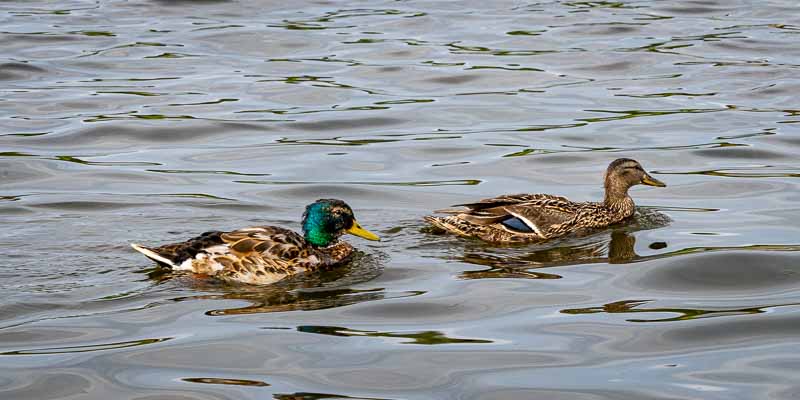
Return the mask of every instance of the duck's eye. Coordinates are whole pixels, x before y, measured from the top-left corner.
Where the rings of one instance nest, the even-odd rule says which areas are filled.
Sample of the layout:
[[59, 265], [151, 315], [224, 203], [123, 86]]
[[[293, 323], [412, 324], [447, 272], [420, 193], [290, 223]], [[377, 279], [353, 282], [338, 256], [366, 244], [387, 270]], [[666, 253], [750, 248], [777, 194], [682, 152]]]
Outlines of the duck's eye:
[[346, 229], [350, 228], [353, 224], [353, 219], [347, 215], [348, 214], [341, 212], [339, 212], [335, 214], [335, 218], [337, 222], [337, 228], [342, 229]]
[[628, 172], [634, 171], [643, 172], [643, 169], [639, 166], [629, 166], [624, 168], [625, 171]]

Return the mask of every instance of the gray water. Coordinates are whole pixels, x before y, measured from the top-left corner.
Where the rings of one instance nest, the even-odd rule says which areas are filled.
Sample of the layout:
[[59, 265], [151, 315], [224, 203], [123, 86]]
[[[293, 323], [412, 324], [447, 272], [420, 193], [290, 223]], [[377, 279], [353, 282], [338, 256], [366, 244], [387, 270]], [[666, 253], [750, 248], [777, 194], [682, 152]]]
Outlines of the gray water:
[[[111, 1], [0, 1], [0, 399], [787, 399], [800, 397], [800, 327], [799, 134], [800, 10], [795, 1], [652, 1], [630, 2], [414, 1], [263, 2], [249, 1]], [[266, 287], [227, 285], [199, 277], [162, 271], [128, 247], [129, 241], [156, 245], [207, 232], [268, 223], [297, 229], [304, 205], [322, 196], [345, 199], [364, 226], [384, 237], [380, 243], [348, 238], [362, 253], [344, 268]], [[421, 217], [432, 210], [504, 193], [544, 192], [583, 201], [602, 199], [602, 172], [617, 157], [635, 158], [668, 188], [635, 187], [631, 192], [640, 209], [635, 221], [591, 235], [531, 246], [492, 247], [468, 240], [423, 232]]]

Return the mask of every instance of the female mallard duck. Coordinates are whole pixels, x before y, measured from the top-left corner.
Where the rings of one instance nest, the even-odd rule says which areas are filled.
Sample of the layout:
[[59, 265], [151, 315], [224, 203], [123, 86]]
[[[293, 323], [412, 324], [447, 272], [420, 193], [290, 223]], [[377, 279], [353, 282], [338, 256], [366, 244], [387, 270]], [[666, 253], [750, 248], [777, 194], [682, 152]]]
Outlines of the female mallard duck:
[[573, 202], [563, 197], [544, 194], [524, 194], [508, 195], [482, 200], [476, 203], [459, 204], [467, 210], [442, 210], [441, 212], [455, 215], [444, 217], [426, 216], [425, 220], [436, 227], [462, 236], [478, 238], [490, 242], [531, 242], [547, 240], [589, 228], [602, 228], [621, 221], [632, 216], [635, 210], [634, 203], [628, 193], [630, 187], [639, 184], [661, 187], [665, 187], [665, 184], [646, 173], [638, 162], [631, 159], [621, 158], [609, 163], [604, 179], [605, 197], [603, 202]]
[[306, 207], [302, 223], [304, 236], [285, 228], [270, 226], [261, 226], [245, 228], [230, 232], [207, 232], [188, 241], [151, 248], [131, 243], [134, 249], [160, 264], [176, 270], [186, 270], [216, 277], [225, 280], [256, 284], [269, 284], [302, 272], [323, 269], [343, 262], [352, 254], [353, 248], [350, 244], [338, 240], [341, 235], [348, 233], [370, 240], [379, 240], [378, 236], [362, 228], [355, 219], [352, 209], [344, 201], [333, 199], [320, 199]]

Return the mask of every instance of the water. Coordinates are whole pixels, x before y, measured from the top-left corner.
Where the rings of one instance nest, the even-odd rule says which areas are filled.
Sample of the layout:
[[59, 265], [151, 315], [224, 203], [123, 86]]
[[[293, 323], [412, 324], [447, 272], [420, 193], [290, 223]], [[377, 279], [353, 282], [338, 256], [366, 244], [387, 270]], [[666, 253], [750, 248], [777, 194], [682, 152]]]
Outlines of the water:
[[[800, 21], [794, 1], [727, 1], [592, 2], [450, 1], [233, 2], [221, 1], [0, 2], [0, 242], [0, 396], [4, 399], [536, 399], [798, 399], [800, 303], [798, 176], [800, 110], [797, 105]], [[161, 271], [127, 246], [129, 242], [155, 244], [184, 239], [207, 230], [273, 223], [297, 229], [304, 205], [320, 197], [339, 197], [351, 203], [362, 225], [385, 238], [379, 243], [348, 239], [364, 253], [343, 269], [267, 287], [242, 287]], [[541, 245], [498, 247], [422, 232], [421, 217], [432, 210], [503, 193], [544, 191], [583, 201], [602, 198], [601, 175], [609, 161], [622, 156], [637, 159], [668, 188], [635, 187], [631, 192], [640, 209], [635, 221], [593, 235]]]

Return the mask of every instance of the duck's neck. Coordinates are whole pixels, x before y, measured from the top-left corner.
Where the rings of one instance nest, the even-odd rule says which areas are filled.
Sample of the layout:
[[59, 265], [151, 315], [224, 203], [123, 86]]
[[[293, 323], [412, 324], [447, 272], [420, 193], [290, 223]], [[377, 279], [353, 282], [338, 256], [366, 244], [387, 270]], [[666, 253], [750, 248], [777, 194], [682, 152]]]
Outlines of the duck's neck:
[[327, 230], [323, 228], [322, 224], [312, 218], [308, 218], [303, 221], [302, 226], [304, 234], [304, 238], [307, 242], [316, 247], [325, 247], [331, 245], [336, 241], [337, 237], [336, 235], [332, 234]]
[[327, 247], [334, 244], [338, 241], [338, 235], [332, 234], [325, 230], [318, 227], [304, 227], [304, 238], [307, 242], [315, 247], [322, 248]]
[[317, 248], [316, 254], [321, 260], [322, 264], [327, 265], [334, 265], [342, 262], [349, 258], [352, 254], [354, 249], [348, 242], [340, 241], [335, 244], [322, 248]]
[[634, 214], [635, 207], [634, 202], [628, 194], [628, 187], [616, 187], [611, 185], [607, 185], [606, 188], [604, 200], [603, 204], [615, 214], [626, 218]]

